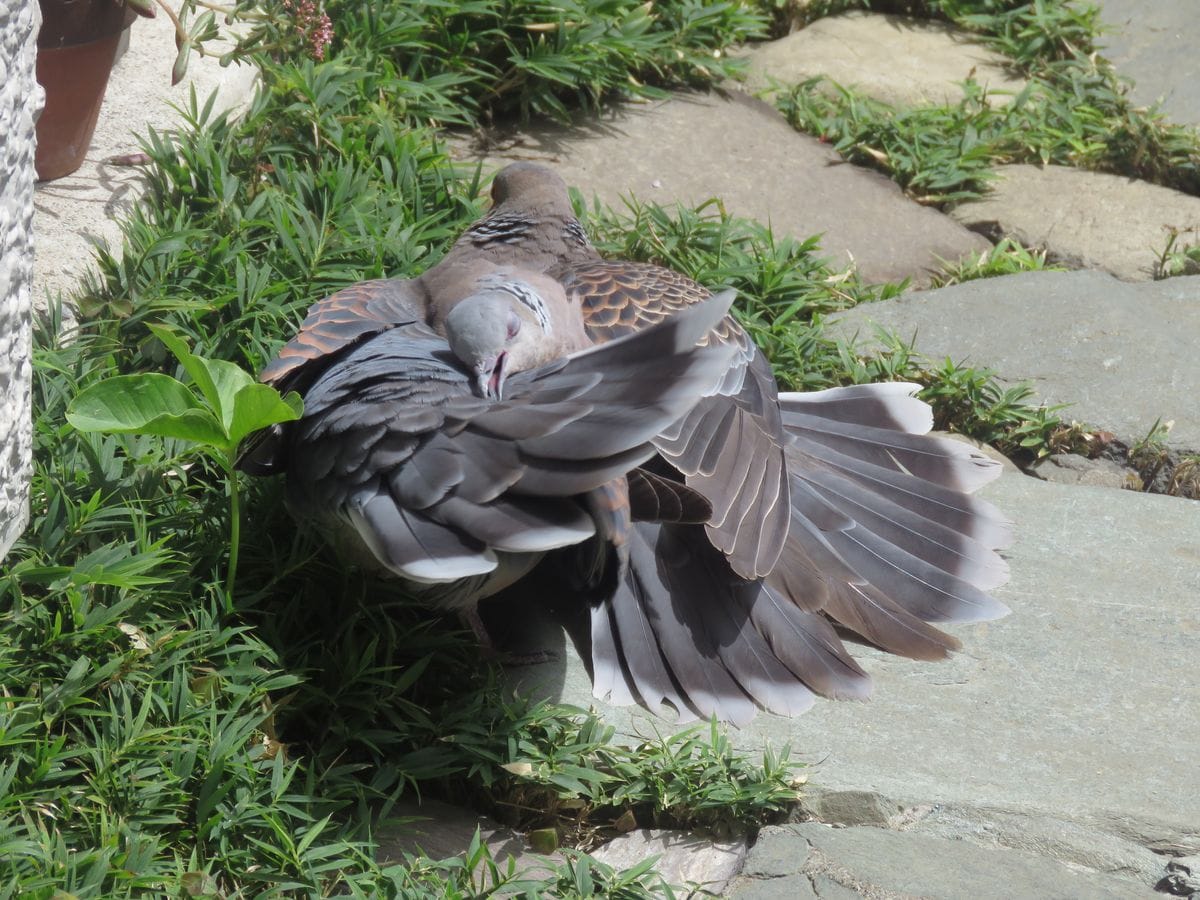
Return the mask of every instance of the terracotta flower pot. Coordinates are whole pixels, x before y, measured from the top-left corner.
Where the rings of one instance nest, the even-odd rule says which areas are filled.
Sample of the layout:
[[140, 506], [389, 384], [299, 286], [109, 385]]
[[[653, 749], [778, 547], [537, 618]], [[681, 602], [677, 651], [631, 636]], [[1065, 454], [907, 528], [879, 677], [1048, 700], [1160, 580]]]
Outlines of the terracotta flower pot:
[[40, 0], [44, 25], [39, 33], [36, 75], [46, 94], [45, 106], [36, 126], [35, 168], [39, 181], [60, 178], [80, 168], [89, 147], [122, 32], [132, 23], [135, 13], [120, 0]]

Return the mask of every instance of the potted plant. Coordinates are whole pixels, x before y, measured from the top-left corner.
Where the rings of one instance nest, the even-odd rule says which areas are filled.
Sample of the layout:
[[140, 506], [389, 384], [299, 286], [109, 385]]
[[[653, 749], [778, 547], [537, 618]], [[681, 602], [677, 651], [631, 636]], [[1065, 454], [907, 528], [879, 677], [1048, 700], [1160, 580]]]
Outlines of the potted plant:
[[82, 163], [94, 131], [122, 32], [130, 26], [139, 9], [121, 0], [39, 0], [43, 19], [37, 46], [36, 77], [45, 90], [45, 106], [36, 126], [35, 169], [39, 180], [58, 178], [74, 172]]
[[[255, 50], [280, 51], [303, 47], [314, 59], [322, 60], [332, 37], [332, 26], [319, 0], [286, 0], [261, 7], [256, 0], [233, 0], [228, 7], [208, 0], [186, 0], [177, 11], [164, 0], [39, 0], [44, 22], [38, 36], [37, 79], [45, 91], [45, 106], [36, 127], [35, 167], [39, 181], [63, 177], [79, 168], [90, 145], [121, 36], [138, 15], [152, 19], [160, 7], [174, 26], [177, 55], [171, 74], [173, 85], [183, 79], [190, 54], [220, 55], [222, 66]], [[242, 35], [221, 34], [216, 17], [222, 15], [227, 26], [237, 20], [250, 26]], [[222, 38], [233, 43], [217, 53], [206, 49], [204, 43]]]

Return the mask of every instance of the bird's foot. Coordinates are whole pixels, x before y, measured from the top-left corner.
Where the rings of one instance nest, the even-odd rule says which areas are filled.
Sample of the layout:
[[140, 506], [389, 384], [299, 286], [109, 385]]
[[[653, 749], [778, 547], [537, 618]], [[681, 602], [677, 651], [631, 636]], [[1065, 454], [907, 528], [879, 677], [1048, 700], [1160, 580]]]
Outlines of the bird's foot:
[[552, 650], [528, 648], [523, 649], [499, 645], [490, 632], [479, 613], [476, 606], [460, 613], [462, 619], [476, 637], [485, 658], [490, 659], [506, 667], [522, 667], [542, 664], [560, 659], [560, 654]]

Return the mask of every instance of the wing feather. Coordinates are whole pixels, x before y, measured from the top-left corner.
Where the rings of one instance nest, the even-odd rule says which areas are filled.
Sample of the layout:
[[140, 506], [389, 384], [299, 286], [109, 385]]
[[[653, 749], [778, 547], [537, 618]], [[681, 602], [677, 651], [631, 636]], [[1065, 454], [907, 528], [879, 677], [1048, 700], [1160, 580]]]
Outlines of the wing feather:
[[[662, 455], [684, 475], [686, 484], [706, 498], [721, 515], [709, 522], [708, 533], [714, 544], [729, 556], [733, 569], [747, 578], [766, 575], [778, 560], [787, 533], [789, 480], [785, 477], [782, 428], [775, 399], [776, 387], [768, 365], [741, 327], [728, 318], [706, 339], [735, 347], [737, 351], [720, 382], [685, 417], [660, 432], [654, 444]], [[659, 266], [610, 260], [564, 263], [549, 272], [580, 302], [589, 336], [599, 343], [647, 328], [704, 300], [710, 293], [690, 278]], [[753, 467], [746, 465], [745, 458], [754, 458]]]

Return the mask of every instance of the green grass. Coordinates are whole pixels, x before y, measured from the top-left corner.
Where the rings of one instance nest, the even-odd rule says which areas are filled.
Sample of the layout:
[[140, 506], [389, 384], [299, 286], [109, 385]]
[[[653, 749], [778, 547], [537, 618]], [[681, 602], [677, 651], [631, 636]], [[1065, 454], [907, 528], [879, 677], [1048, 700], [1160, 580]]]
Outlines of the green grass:
[[[978, 34], [980, 40], [1006, 55], [1028, 85], [1007, 103], [991, 104], [985, 91], [973, 81], [965, 82], [963, 99], [955, 103], [908, 109], [889, 106], [819, 78], [778, 90], [774, 102], [796, 128], [830, 141], [848, 160], [885, 171], [918, 201], [945, 207], [983, 195], [997, 165], [1023, 163], [1066, 165], [1138, 178], [1200, 196], [1200, 137], [1195, 129], [1171, 124], [1157, 110], [1136, 107], [1127, 96], [1127, 87], [1095, 49], [1099, 23], [1096, 9], [1088, 4], [1045, 0], [1025, 4], [1009, 0], [956, 0], [942, 3], [876, 4], [873, 9], [904, 9], [939, 15]], [[837, 4], [838, 9], [863, 4]]]
[[[58, 309], [37, 330], [34, 358], [35, 454], [31, 525], [0, 574], [0, 897], [474, 896], [503, 884], [528, 896], [671, 896], [647, 867], [617, 873], [575, 850], [546, 877], [524, 884], [477, 846], [453, 860], [380, 865], [373, 857], [376, 832], [402, 798], [428, 794], [472, 805], [508, 824], [586, 850], [632, 823], [731, 834], [782, 816], [796, 792], [785, 752], [750, 761], [734, 751], [720, 728], [706, 726], [625, 746], [594, 712], [513, 698], [458, 627], [353, 570], [287, 518], [275, 481], [236, 482], [243, 518], [236, 578], [230, 584], [231, 482], [219, 459], [197, 454], [180, 440], [77, 431], [65, 422], [67, 406], [80, 392], [115, 375], [148, 372], [183, 375], [173, 352], [149, 326], [169, 325], [197, 354], [257, 371], [296, 326], [309, 303], [359, 279], [422, 272], [482, 210], [480, 172], [451, 164], [430, 126], [507, 114], [569, 113], [618, 92], [718, 76], [724, 63], [714, 49], [758, 32], [764, 17], [739, 5], [603, 3], [582, 3], [548, 30], [546, 4], [377, 4], [373, 19], [356, 4], [330, 5], [336, 36], [327, 61], [314, 61], [275, 19], [262, 25], [266, 89], [237, 123], [192, 103], [189, 128], [176, 139], [148, 136], [148, 202], [125, 221], [123, 247], [100, 254], [98, 274], [80, 290], [81, 328], [64, 340]], [[887, 378], [917, 379], [937, 405], [939, 422], [1034, 456], [1062, 440], [1062, 422], [986, 372], [920, 362], [903, 343], [870, 360], [825, 336], [820, 319], [833, 311], [898, 294], [903, 285], [870, 286], [820, 260], [814, 242], [781, 237], [757, 223], [728, 216], [715, 201], [694, 209], [581, 209], [589, 229], [605, 252], [669, 264], [713, 286], [732, 285], [742, 294], [738, 312], [789, 389]], [[1039, 258], [1012, 246], [945, 275], [958, 280], [1041, 266]], [[578, 91], [554, 73], [591, 73]]]
[[957, 262], [945, 263], [942, 270], [931, 279], [931, 287], [938, 288], [984, 278], [996, 277], [1030, 271], [1062, 271], [1061, 267], [1048, 264], [1046, 251], [1029, 250], [1010, 238], [1003, 238], [989, 250], [983, 251]]
[[909, 109], [895, 108], [818, 78], [780, 92], [775, 103], [794, 126], [828, 141], [850, 161], [883, 170], [919, 202], [946, 207], [984, 195], [998, 165], [1021, 163], [1065, 165], [1135, 177], [1200, 195], [1200, 143], [1194, 131], [1166, 124], [1160, 116], [1130, 110], [1103, 80], [1104, 74], [1086, 71], [1080, 66], [1069, 71], [1074, 82], [1067, 86], [1034, 78], [1010, 103], [991, 105], [985, 91], [972, 81], [964, 85], [964, 97], [955, 104]]
[[1155, 264], [1154, 275], [1156, 280], [1183, 275], [1200, 275], [1200, 227], [1185, 229], [1168, 227], [1163, 247]]

